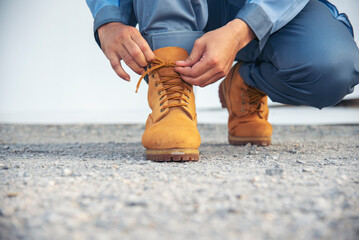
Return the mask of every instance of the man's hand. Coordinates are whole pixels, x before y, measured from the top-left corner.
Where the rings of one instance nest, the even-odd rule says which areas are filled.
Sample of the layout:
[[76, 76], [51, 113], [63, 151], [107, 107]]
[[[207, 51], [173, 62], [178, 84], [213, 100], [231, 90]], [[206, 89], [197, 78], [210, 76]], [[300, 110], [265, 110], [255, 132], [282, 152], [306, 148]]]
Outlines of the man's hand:
[[140, 75], [145, 72], [144, 67], [148, 65], [148, 63], [154, 60], [155, 56], [148, 44], [136, 28], [117, 22], [113, 22], [101, 26], [98, 30], [99, 37], [101, 44], [102, 49], [107, 58], [109, 59], [112, 67], [119, 77], [127, 81], [130, 81], [130, 77], [124, 70], [121, 65], [121, 59], [135, 72]]
[[245, 22], [239, 19], [235, 19], [224, 26], [220, 28], [205, 34], [200, 38], [195, 41], [194, 46], [190, 55], [185, 61], [177, 61], [176, 66], [174, 70], [179, 73], [184, 81], [197, 86], [203, 87], [215, 82], [227, 75], [234, 61], [236, 53], [256, 37], [253, 32]]

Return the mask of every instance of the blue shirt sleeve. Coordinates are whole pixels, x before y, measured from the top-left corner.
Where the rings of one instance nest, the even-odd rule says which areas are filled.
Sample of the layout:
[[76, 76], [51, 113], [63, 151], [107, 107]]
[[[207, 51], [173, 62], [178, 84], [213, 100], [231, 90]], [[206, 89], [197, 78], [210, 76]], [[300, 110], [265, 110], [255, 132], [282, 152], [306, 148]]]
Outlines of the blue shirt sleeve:
[[236, 16], [236, 18], [241, 19], [248, 24], [255, 34], [259, 41], [260, 50], [262, 50], [266, 43], [270, 35], [280, 29], [293, 19], [307, 4], [310, 0], [247, 0]]
[[97, 29], [101, 26], [107, 23], [114, 22], [120, 22], [134, 27], [137, 23], [134, 13], [133, 6], [133, 0], [86, 0], [88, 6], [94, 18], [94, 30], [95, 40], [101, 48], [101, 44], [98, 36]]

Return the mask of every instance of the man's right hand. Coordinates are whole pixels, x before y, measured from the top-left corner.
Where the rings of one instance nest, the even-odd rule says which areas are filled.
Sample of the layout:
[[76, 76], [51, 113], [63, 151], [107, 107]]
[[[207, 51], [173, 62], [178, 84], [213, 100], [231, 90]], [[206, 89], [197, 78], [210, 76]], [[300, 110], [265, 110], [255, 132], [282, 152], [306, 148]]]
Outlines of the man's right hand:
[[98, 29], [99, 38], [100, 40], [102, 49], [107, 58], [109, 59], [112, 67], [119, 77], [127, 81], [130, 81], [130, 77], [124, 70], [121, 65], [121, 59], [135, 72], [140, 75], [145, 72], [144, 68], [151, 62], [156, 58], [145, 39], [141, 35], [139, 31], [135, 28], [118, 22], [112, 22], [101, 26]]

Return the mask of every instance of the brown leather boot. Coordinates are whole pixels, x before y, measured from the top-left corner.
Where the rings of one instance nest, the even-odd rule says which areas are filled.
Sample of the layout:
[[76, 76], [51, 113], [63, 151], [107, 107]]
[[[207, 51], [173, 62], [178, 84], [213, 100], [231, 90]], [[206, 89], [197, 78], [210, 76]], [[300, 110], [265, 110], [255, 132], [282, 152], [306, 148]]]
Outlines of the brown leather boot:
[[229, 133], [228, 135], [229, 143], [233, 145], [245, 145], [249, 143], [257, 145], [267, 146], [271, 144], [272, 127], [268, 120], [269, 109], [267, 103], [267, 96], [265, 93], [246, 84], [239, 73], [240, 63], [237, 63], [230, 71], [226, 78], [221, 83], [219, 89], [219, 96], [223, 108], [227, 108], [229, 113], [228, 128]]
[[192, 85], [185, 83], [173, 69], [177, 60], [185, 60], [188, 56], [187, 51], [181, 48], [175, 47], [166, 47], [154, 51], [156, 59], [142, 76], [139, 81], [137, 89], [144, 75], [148, 75], [148, 102], [152, 112], [148, 117], [145, 128], [145, 131], [142, 137], [142, 143], [146, 149], [146, 159], [156, 161], [195, 161], [199, 160], [199, 148], [201, 141], [199, 133], [197, 129], [197, 117], [195, 103], [195, 98]]

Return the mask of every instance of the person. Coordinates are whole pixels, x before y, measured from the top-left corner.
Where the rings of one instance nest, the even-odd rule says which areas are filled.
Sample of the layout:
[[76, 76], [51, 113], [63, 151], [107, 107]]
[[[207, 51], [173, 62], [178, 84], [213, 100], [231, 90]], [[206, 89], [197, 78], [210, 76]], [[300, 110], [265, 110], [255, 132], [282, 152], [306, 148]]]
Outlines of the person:
[[[94, 34], [97, 42], [110, 62], [113, 69], [123, 80], [130, 81], [130, 76], [124, 70], [121, 63], [127, 64], [133, 71], [141, 76], [137, 88], [144, 77], [148, 83], [148, 102], [152, 112], [148, 117], [142, 140], [147, 159], [155, 161], [186, 161], [199, 159], [200, 136], [198, 131], [193, 86], [204, 87], [226, 77], [220, 84], [219, 95], [223, 107], [228, 109], [228, 140], [233, 145], [255, 144], [265, 146], [271, 143], [272, 127], [268, 120], [267, 95], [275, 102], [287, 104], [312, 106], [320, 109], [337, 103], [350, 93], [359, 82], [359, 50], [353, 38], [353, 28], [347, 16], [338, 12], [337, 8], [325, 0], [143, 0], [86, 0], [94, 18]], [[139, 29], [134, 28], [138, 23]], [[234, 61], [238, 62], [232, 67]]]

